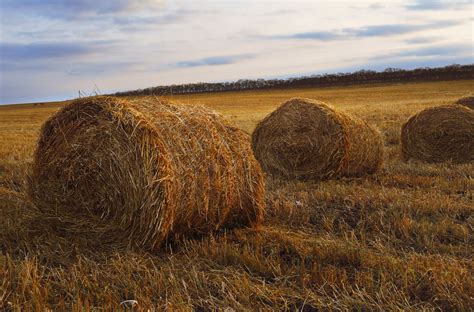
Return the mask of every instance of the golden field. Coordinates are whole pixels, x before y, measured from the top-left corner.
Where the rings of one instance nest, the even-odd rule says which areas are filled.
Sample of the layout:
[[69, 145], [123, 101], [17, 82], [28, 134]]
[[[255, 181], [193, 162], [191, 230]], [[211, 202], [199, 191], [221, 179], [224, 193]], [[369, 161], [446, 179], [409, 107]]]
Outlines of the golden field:
[[292, 182], [267, 177], [266, 220], [260, 229], [240, 229], [222, 232], [214, 236], [188, 240], [169, 246], [154, 254], [126, 249], [118, 242], [98, 242], [85, 237], [62, 237], [60, 231], [31, 217], [32, 205], [26, 195], [29, 168], [41, 124], [65, 103], [55, 103], [0, 106], [0, 309], [11, 310], [117, 310], [125, 299], [138, 301], [137, 310], [232, 311], [264, 310], [287, 311], [347, 310], [429, 310], [468, 311], [474, 309], [474, 164], [426, 164], [414, 161], [400, 161], [400, 126], [413, 114], [427, 107], [451, 103], [474, 92], [474, 80], [459, 81], [321, 88], [193, 94], [167, 97], [176, 101], [207, 106], [220, 112], [250, 134], [258, 121], [284, 101], [293, 97], [304, 97], [326, 101], [379, 127], [385, 138], [386, 158], [381, 172], [362, 178], [331, 180], [320, 182]]

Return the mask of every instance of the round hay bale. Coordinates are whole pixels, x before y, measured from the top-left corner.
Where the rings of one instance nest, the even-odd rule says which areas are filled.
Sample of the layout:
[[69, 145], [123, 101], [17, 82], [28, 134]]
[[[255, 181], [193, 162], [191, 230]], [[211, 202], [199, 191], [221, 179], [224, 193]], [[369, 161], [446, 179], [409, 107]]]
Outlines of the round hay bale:
[[474, 96], [468, 96], [470, 97], [466, 97], [459, 99], [457, 102], [456, 100], [456, 104], [462, 105], [471, 109], [474, 109]]
[[128, 100], [111, 97], [91, 97], [77, 100], [60, 110], [44, 124], [34, 157], [33, 169], [29, 193], [43, 215], [60, 221], [67, 231], [78, 233], [97, 233], [103, 237], [118, 237], [122, 232], [126, 243], [152, 250], [158, 248], [166, 241], [185, 236], [208, 233], [223, 227], [247, 225], [258, 225], [262, 220], [264, 209], [264, 184], [262, 171], [252, 152], [248, 135], [224, 120], [222, 116], [207, 108], [169, 103], [150, 98], [146, 99]]
[[402, 155], [405, 160], [412, 158], [432, 163], [450, 161], [456, 163], [465, 163], [474, 160], [474, 111], [460, 105], [443, 105], [443, 106], [427, 108], [411, 117], [402, 127], [401, 133]]
[[257, 126], [252, 135], [252, 146], [256, 157], [266, 172], [287, 178], [306, 179], [321, 179], [333, 177], [352, 176], [358, 176], [376, 172], [381, 165], [383, 158], [383, 142], [379, 131], [365, 122], [348, 114], [337, 111], [326, 103], [308, 99], [294, 98], [284, 103], [276, 110], [263, 119]]

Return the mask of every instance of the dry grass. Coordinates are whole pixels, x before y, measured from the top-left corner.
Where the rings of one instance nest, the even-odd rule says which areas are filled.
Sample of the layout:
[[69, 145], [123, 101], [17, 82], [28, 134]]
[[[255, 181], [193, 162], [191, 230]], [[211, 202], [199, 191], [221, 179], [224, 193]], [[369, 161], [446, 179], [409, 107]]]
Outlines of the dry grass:
[[473, 81], [448, 82], [341, 88], [262, 91], [180, 96], [174, 98], [191, 103], [203, 103], [231, 118], [244, 130], [251, 132], [256, 123], [286, 99], [297, 96], [327, 101], [378, 126], [384, 135], [387, 153], [385, 166], [378, 173], [362, 178], [343, 179], [320, 182], [292, 182], [268, 178], [266, 202], [267, 216], [262, 228], [224, 231], [208, 237], [184, 240], [179, 244], [165, 246], [160, 252], [147, 253], [81, 236], [60, 237], [53, 225], [30, 219], [31, 205], [25, 195], [25, 179], [41, 124], [58, 108], [48, 106], [0, 107], [0, 118], [0, 301], [4, 308], [15, 310], [41, 310], [46, 306], [61, 310], [117, 309], [122, 300], [136, 299], [140, 309], [196, 310], [201, 311], [231, 308], [238, 311], [255, 310], [297, 310], [310, 311], [318, 309], [351, 310], [426, 310], [467, 311], [474, 309], [473, 218], [474, 164], [430, 164], [400, 161], [400, 127], [411, 115], [428, 107], [451, 103], [472, 91]]
[[402, 153], [404, 158], [408, 159], [412, 158], [434, 163], [442, 162], [467, 163], [474, 161], [474, 111], [466, 107], [459, 105], [444, 105], [425, 109], [411, 117], [402, 127], [401, 134]]
[[332, 177], [340, 177], [361, 176], [368, 173], [374, 173], [379, 169], [383, 160], [383, 141], [379, 131], [362, 120], [338, 110], [323, 102], [307, 99], [295, 98], [285, 102], [277, 109], [259, 122], [252, 135], [252, 147], [257, 159], [267, 173], [287, 178], [319, 180]]

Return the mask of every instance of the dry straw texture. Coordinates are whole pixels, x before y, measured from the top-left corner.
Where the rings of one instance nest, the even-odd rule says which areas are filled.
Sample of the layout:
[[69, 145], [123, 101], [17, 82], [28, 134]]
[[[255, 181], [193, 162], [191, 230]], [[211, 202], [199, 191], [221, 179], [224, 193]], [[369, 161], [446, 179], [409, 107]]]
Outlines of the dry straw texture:
[[466, 97], [459, 99], [457, 102], [456, 100], [456, 104], [462, 105], [471, 109], [474, 109], [474, 96], [468, 96], [470, 97]]
[[401, 136], [402, 150], [402, 154], [405, 159], [413, 158], [432, 163], [450, 161], [456, 163], [466, 163], [474, 160], [474, 111], [460, 105], [443, 105], [445, 106], [434, 107], [426, 109], [412, 116], [402, 127]]
[[379, 131], [360, 119], [338, 111], [323, 102], [308, 99], [294, 98], [284, 103], [276, 110], [263, 119], [257, 126], [252, 137], [252, 146], [257, 159], [266, 172], [288, 178], [311, 179], [320, 179], [332, 177], [355, 176], [376, 172], [381, 165], [383, 158], [383, 142]]
[[94, 231], [104, 238], [122, 239], [131, 245], [152, 249], [159, 248], [165, 240], [212, 232], [224, 226], [256, 225], [262, 221], [264, 206], [264, 185], [262, 172], [252, 153], [248, 137], [245, 133], [228, 123], [218, 114], [203, 107], [172, 104], [155, 99], [126, 100], [109, 97], [91, 97], [77, 100], [57, 113], [44, 124], [34, 158], [33, 173], [30, 184], [30, 192], [42, 215], [70, 232], [89, 234]]

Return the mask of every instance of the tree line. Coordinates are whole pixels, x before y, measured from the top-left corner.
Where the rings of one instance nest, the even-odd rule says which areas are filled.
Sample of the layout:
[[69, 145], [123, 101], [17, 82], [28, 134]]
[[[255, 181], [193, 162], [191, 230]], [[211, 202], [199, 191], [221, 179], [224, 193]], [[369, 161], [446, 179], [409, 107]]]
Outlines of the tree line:
[[474, 64], [466, 65], [453, 64], [445, 67], [433, 68], [426, 67], [409, 70], [394, 68], [388, 68], [383, 71], [361, 70], [349, 73], [324, 74], [284, 79], [259, 79], [253, 80], [247, 79], [243, 79], [231, 82], [174, 84], [166, 86], [160, 86], [114, 93], [115, 96], [163, 95], [197, 93], [268, 89], [318, 87], [377, 83], [407, 82], [412, 81], [430, 81], [449, 80], [474, 79]]

